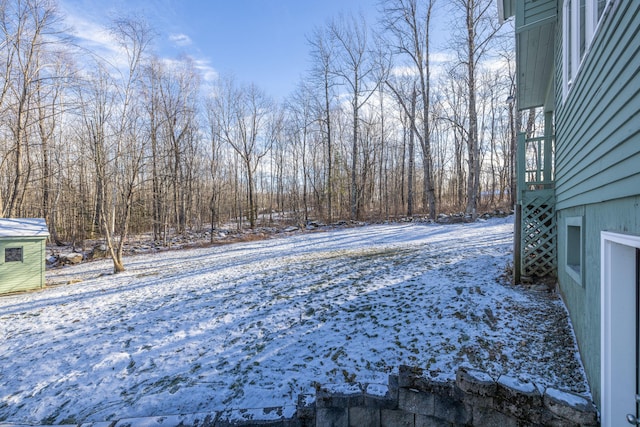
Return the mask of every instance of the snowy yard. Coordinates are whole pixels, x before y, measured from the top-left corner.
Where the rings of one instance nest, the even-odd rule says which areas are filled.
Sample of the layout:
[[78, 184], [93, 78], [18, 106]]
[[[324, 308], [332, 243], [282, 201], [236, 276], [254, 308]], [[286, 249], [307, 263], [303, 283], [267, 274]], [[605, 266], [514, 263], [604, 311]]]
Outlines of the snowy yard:
[[19, 423], [59, 423], [112, 420], [127, 417], [193, 413], [227, 409], [295, 405], [297, 394], [313, 392], [315, 383], [387, 384], [387, 376], [401, 364], [417, 365], [437, 379], [453, 379], [456, 367], [463, 364], [481, 368], [497, 376], [501, 373], [586, 394], [587, 390], [564, 308], [555, 294], [522, 290], [498, 282], [511, 256], [512, 222], [511, 218], [461, 225], [384, 225], [301, 234], [285, 238], [127, 257], [125, 273], [110, 276], [111, 262], [99, 261], [47, 272], [47, 282], [59, 284], [43, 291], [0, 298], [0, 421]]

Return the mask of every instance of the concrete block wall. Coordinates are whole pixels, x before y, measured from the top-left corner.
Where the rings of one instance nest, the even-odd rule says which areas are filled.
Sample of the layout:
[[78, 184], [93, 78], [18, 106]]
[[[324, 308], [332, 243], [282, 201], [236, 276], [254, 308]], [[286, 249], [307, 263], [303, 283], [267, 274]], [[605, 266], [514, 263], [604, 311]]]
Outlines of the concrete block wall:
[[342, 427], [363, 426], [380, 427], [403, 426], [410, 427], [453, 426], [473, 426], [484, 427], [494, 426], [515, 427], [523, 425], [535, 425], [573, 427], [583, 426], [588, 427], [599, 425], [597, 410], [591, 401], [575, 394], [551, 388], [541, 391], [535, 384], [521, 382], [514, 378], [503, 376], [494, 381], [486, 372], [462, 368], [457, 371], [456, 380], [449, 382], [432, 381], [425, 377], [420, 369], [402, 366], [397, 377], [391, 375], [388, 390], [385, 396], [370, 395], [366, 390], [355, 393], [335, 393], [321, 388], [315, 396], [315, 427]]

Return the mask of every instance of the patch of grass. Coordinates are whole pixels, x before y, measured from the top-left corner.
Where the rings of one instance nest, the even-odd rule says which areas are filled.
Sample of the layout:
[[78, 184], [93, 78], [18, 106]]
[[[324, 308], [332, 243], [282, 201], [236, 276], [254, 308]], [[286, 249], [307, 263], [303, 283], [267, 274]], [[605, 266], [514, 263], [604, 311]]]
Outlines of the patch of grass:
[[242, 340], [242, 337], [238, 336], [236, 336], [229, 341], [227, 345], [231, 346], [237, 343], [241, 340]]
[[135, 277], [138, 278], [143, 278], [147, 277], [156, 276], [160, 275], [160, 272], [156, 271], [148, 271], [150, 272], [145, 272], [137, 274]]
[[334, 362], [335, 362], [342, 356], [346, 355], [346, 351], [345, 353], [344, 349], [340, 348], [331, 356], [331, 360]]
[[[51, 415], [47, 417], [42, 419], [39, 424], [46, 425], [50, 425], [61, 424], [56, 422], [57, 419], [60, 415], [65, 406], [69, 404], [71, 400], [67, 400], [58, 407]], [[77, 424], [77, 423], [74, 418], [73, 422], [67, 423], [64, 424]]]
[[342, 368], [342, 372], [345, 382], [346, 382], [350, 384], [354, 384], [355, 383], [356, 375], [355, 373], [349, 373], [347, 370], [343, 369]]
[[466, 315], [458, 311], [457, 311], [453, 313], [453, 316], [460, 320], [464, 320], [466, 319]]

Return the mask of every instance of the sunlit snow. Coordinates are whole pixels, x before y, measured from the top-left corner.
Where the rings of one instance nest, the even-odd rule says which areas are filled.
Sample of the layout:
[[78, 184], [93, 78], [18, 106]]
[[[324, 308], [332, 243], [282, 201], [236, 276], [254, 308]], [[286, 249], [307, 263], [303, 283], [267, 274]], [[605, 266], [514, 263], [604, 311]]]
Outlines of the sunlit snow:
[[381, 225], [298, 234], [288, 237], [214, 247], [126, 257], [127, 271], [113, 276], [107, 260], [47, 271], [47, 281], [52, 285], [43, 291], [0, 297], [0, 421], [19, 423], [71, 423], [115, 420], [120, 418], [197, 413], [229, 409], [281, 406], [294, 407], [298, 394], [313, 393], [315, 384], [346, 385], [384, 391], [384, 385], [400, 364], [417, 365], [435, 379], [452, 379], [459, 365], [478, 367], [496, 377], [505, 372], [523, 381], [586, 393], [587, 389], [563, 306], [555, 294], [528, 291], [500, 282], [511, 256], [513, 222], [510, 218], [460, 225]]

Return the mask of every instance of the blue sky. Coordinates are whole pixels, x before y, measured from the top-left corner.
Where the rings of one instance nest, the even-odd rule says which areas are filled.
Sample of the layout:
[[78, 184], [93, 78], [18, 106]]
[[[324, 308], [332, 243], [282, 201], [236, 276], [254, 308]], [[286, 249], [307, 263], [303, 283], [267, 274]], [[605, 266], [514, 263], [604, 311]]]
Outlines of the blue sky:
[[314, 28], [321, 26], [340, 13], [363, 13], [371, 27], [375, 24], [378, 0], [114, 0], [107, 2], [100, 0], [59, 0], [62, 13], [67, 16], [67, 21], [87, 46], [99, 51], [109, 43], [103, 29], [114, 16], [135, 14], [143, 16], [157, 30], [156, 47], [159, 55], [174, 58], [182, 54], [188, 55], [195, 59], [199, 69], [211, 78], [217, 74], [234, 74], [241, 82], [254, 82], [270, 95], [280, 99], [290, 93], [295, 87], [300, 77], [309, 67], [309, 48], [306, 36], [310, 35]]

